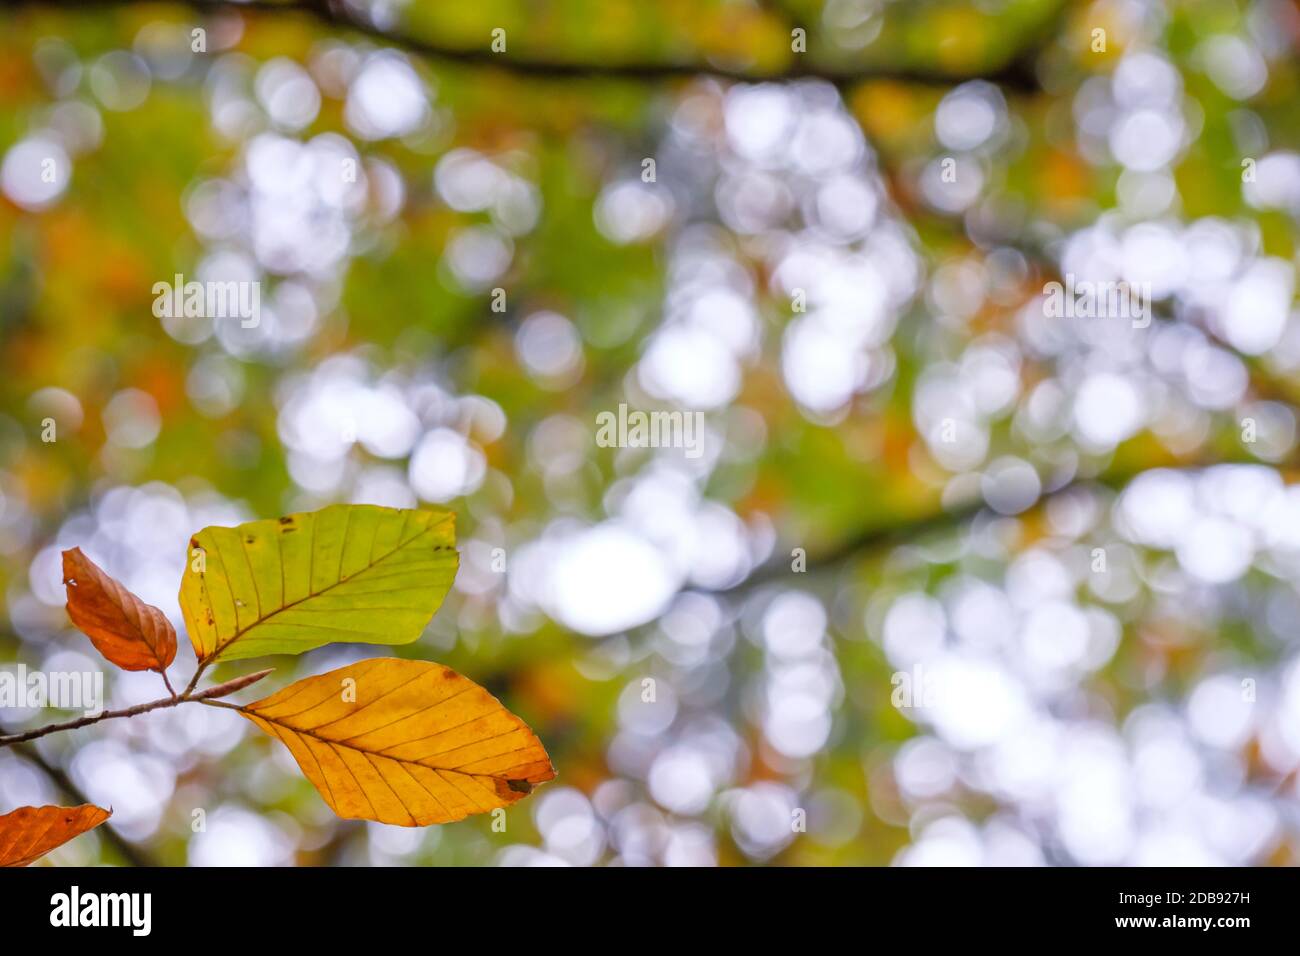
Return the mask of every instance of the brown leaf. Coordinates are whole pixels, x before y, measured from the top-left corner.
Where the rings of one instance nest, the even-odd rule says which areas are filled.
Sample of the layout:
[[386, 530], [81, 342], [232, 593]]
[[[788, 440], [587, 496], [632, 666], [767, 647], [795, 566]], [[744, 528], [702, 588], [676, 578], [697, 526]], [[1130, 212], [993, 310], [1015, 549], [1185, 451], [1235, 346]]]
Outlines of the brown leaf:
[[44, 806], [40, 807], [22, 807], [0, 817], [0, 867], [20, 867], [28, 865], [52, 850], [102, 823], [111, 816], [111, 811], [89, 804], [76, 807]]
[[159, 609], [142, 601], [96, 565], [77, 548], [62, 552], [64, 581], [67, 593], [67, 610], [74, 625], [88, 635], [98, 650], [111, 662], [128, 671], [151, 670], [164, 671], [174, 659], [177, 645], [174, 628]]

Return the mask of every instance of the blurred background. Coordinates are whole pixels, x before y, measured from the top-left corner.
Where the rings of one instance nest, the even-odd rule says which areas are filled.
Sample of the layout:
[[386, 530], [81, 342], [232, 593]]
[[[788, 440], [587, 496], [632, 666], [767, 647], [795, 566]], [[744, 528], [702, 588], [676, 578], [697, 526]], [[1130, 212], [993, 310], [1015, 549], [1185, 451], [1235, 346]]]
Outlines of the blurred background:
[[[110, 2], [0, 2], [0, 662], [53, 671], [105, 666], [66, 619], [58, 552], [76, 545], [173, 620], [187, 537], [198, 529], [347, 501], [455, 510], [462, 564], [453, 591], [422, 639], [393, 653], [443, 662], [487, 687], [537, 730], [560, 776], [508, 811], [505, 833], [487, 817], [412, 830], [336, 819], [281, 747], [232, 713], [189, 705], [0, 750], [0, 808], [86, 799], [115, 809], [110, 825], [60, 848], [51, 862], [189, 865], [919, 865], [1295, 864], [1300, 848], [1300, 488], [1295, 481], [1300, 326], [1295, 300], [1300, 188], [1300, 5], [1286, 0], [706, 0]], [[704, 450], [598, 447], [595, 416], [619, 408], [703, 413]], [[260, 282], [261, 321], [155, 316], [153, 284], [185, 280]], [[1152, 321], [1060, 315], [1044, 291], [1062, 278], [1148, 288]], [[385, 650], [357, 645], [215, 668], [214, 681], [274, 665], [265, 690]], [[110, 707], [160, 697], [158, 675], [106, 671]], [[60, 714], [6, 709], [7, 730], [46, 724]], [[188, 680], [194, 657], [183, 639], [172, 682]]]

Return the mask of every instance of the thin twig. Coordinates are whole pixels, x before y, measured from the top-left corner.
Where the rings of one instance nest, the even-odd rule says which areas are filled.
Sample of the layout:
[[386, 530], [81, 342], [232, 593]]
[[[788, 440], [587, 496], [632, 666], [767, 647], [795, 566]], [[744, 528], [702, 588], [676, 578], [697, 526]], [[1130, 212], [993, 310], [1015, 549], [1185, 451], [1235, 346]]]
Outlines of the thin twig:
[[205, 699], [198, 702], [204, 703], [209, 706], [217, 707], [234, 710], [242, 712], [244, 708], [238, 705], [231, 704], [227, 702], [218, 700]]
[[225, 696], [247, 687], [271, 673], [271, 668], [256, 673], [240, 677], [194, 694], [189, 690], [178, 696], [173, 696], [113, 711], [105, 711], [99, 714], [53, 724], [22, 733], [0, 736], [0, 747], [5, 747], [46, 736], [53, 733], [89, 726], [106, 720], [140, 715], [151, 711], [173, 707], [188, 702], [206, 702], [218, 697]]
[[207, 661], [201, 661], [198, 665], [193, 675], [182, 694], [182, 696], [188, 696], [193, 692], [199, 681], [207, 666]]
[[165, 698], [114, 711], [104, 711], [99, 714], [53, 724], [22, 733], [0, 737], [0, 747], [35, 739], [54, 733], [89, 726], [107, 720], [138, 715], [159, 709], [173, 707], [185, 702], [188, 698], [182, 696]]

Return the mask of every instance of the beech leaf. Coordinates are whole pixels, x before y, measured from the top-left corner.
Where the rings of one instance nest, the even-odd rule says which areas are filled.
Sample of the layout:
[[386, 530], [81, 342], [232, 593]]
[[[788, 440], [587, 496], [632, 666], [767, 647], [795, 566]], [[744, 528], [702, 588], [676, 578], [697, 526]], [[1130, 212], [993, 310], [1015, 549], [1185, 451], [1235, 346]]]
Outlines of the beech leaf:
[[405, 826], [445, 823], [512, 804], [556, 775], [547, 753], [531, 729], [483, 688], [444, 666], [426, 661], [385, 658], [367, 660], [297, 682], [269, 697], [239, 710], [262, 730], [284, 743], [314, 787], [338, 816]]
[[63, 575], [67, 597], [67, 611], [74, 625], [89, 637], [94, 645], [110, 662], [128, 671], [153, 670], [164, 672], [174, 659], [177, 647], [175, 630], [161, 610], [144, 602], [100, 568], [78, 548], [62, 551]]
[[24, 806], [0, 817], [0, 867], [19, 867], [26, 866], [52, 850], [102, 823], [111, 816], [111, 811], [89, 804], [76, 807], [44, 806], [40, 807]]
[[333, 505], [319, 511], [251, 522], [234, 527], [208, 527], [191, 539], [191, 554], [182, 580], [179, 601], [195, 652], [202, 662], [242, 659], [282, 653], [300, 653], [333, 642], [402, 644], [417, 640], [447, 593], [459, 564], [454, 545], [454, 514], [444, 510], [401, 510], [368, 505]]

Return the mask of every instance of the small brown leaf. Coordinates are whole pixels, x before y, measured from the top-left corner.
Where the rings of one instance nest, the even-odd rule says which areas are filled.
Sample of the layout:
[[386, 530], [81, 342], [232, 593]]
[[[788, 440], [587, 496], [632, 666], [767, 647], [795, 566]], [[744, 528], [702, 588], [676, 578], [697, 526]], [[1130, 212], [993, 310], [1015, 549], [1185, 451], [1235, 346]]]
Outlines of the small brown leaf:
[[111, 811], [89, 804], [76, 807], [44, 806], [40, 807], [22, 807], [0, 817], [0, 867], [20, 867], [28, 865], [52, 850], [102, 823], [111, 816]]
[[111, 662], [128, 671], [151, 670], [164, 671], [174, 660], [177, 645], [174, 628], [159, 609], [142, 601], [96, 565], [77, 548], [62, 552], [64, 581], [67, 593], [67, 610], [74, 625], [89, 636], [96, 648]]

